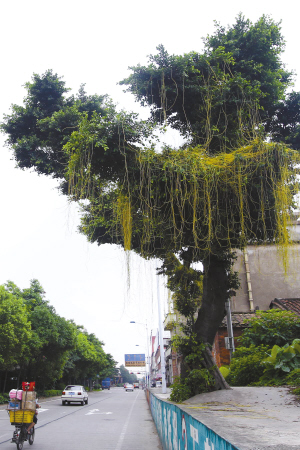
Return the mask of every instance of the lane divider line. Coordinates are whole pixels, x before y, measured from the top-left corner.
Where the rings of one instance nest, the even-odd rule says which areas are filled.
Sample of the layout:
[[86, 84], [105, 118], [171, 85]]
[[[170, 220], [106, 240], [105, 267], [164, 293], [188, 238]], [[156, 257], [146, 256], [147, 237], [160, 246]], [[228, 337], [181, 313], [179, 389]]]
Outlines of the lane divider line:
[[116, 450], [121, 450], [122, 448], [123, 441], [125, 437], [127, 430], [131, 417], [133, 409], [135, 405], [137, 399], [139, 395], [139, 391], [132, 405], [130, 410], [126, 421], [121, 432], [117, 445], [115, 449]]

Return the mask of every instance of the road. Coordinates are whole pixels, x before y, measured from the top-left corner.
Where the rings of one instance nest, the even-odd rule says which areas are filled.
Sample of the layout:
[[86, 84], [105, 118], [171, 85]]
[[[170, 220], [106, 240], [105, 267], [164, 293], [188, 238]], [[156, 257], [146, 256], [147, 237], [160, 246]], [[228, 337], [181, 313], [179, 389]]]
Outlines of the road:
[[[88, 450], [92, 449], [107, 450], [162, 450], [159, 440], [144, 393], [141, 389], [136, 389], [132, 392], [127, 392], [122, 388], [112, 388], [101, 392], [89, 393], [89, 404], [84, 406], [73, 404], [62, 407], [60, 399], [52, 399], [40, 402], [41, 406], [38, 416], [38, 423], [36, 427], [35, 440], [33, 446], [29, 446], [28, 442], [25, 442], [23, 449], [34, 450]], [[10, 425], [6, 410], [0, 410], [0, 450], [16, 449], [16, 445], [10, 442], [14, 427]]]

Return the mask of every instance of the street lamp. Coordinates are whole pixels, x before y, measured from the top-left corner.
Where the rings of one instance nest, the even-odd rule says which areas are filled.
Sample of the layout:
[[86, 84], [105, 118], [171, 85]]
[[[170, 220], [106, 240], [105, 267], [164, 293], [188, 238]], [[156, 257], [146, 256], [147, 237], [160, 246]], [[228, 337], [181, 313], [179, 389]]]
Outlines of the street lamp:
[[147, 322], [146, 324], [134, 321], [130, 321], [130, 323], [138, 324], [142, 325], [146, 327], [146, 332], [147, 346], [147, 350], [148, 368], [148, 372], [146, 369], [146, 385], [149, 389], [150, 377], [150, 365], [149, 350], [148, 335], [148, 331]]

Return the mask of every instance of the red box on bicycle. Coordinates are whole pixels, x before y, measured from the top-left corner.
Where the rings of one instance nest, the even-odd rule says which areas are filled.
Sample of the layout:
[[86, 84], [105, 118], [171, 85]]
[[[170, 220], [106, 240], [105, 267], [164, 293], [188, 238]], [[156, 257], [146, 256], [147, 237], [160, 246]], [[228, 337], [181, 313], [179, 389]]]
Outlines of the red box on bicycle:
[[22, 390], [25, 391], [33, 391], [35, 388], [35, 383], [34, 381], [32, 382], [22, 382]]

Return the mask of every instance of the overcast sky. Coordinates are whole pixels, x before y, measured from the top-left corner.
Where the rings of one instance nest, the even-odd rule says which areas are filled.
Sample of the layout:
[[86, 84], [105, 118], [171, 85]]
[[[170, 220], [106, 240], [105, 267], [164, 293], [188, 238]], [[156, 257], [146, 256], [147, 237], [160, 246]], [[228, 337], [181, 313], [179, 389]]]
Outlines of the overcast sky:
[[[250, 2], [230, 1], [199, 2], [190, 0], [182, 2], [156, 0], [148, 2], [134, 0], [105, 2], [53, 0], [49, 2], [12, 0], [1, 5], [1, 49], [0, 118], [8, 112], [12, 103], [21, 104], [25, 94], [24, 83], [30, 80], [33, 73], [43, 73], [49, 68], [65, 79], [67, 86], [77, 92], [81, 83], [86, 83], [87, 94], [109, 94], [120, 107], [130, 110], [141, 111], [129, 94], [124, 94], [116, 83], [128, 75], [128, 66], [146, 62], [148, 54], [155, 53], [156, 45], [163, 44], [169, 53], [179, 54], [202, 50], [202, 37], [214, 32], [214, 19], [223, 25], [232, 24], [239, 11], [254, 22], [263, 14], [270, 15], [277, 21], [282, 20], [282, 31], [286, 41], [286, 51], [282, 58], [288, 69], [300, 73], [299, 48], [299, 21], [294, 2], [254, 1]], [[54, 180], [14, 168], [11, 154], [4, 144], [5, 137], [1, 135], [0, 170], [1, 214], [0, 227], [0, 285], [11, 279], [21, 288], [27, 288], [32, 278], [38, 279], [46, 292], [46, 297], [61, 315], [85, 326], [88, 332], [96, 334], [99, 339], [105, 342], [105, 351], [110, 352], [119, 363], [124, 364], [124, 353], [144, 353], [146, 342], [146, 326], [129, 324], [133, 320], [148, 325], [149, 330], [157, 327], [156, 283], [153, 263], [147, 263], [135, 256], [130, 256], [130, 288], [128, 284], [127, 261], [123, 251], [113, 246], [88, 245], [85, 238], [77, 233], [79, 219], [76, 207], [68, 204], [67, 199], [58, 194]], [[167, 304], [167, 294], [162, 285], [160, 290], [163, 303]], [[295, 89], [300, 90], [299, 78], [295, 77]], [[175, 145], [179, 143], [174, 135], [171, 143]]]

